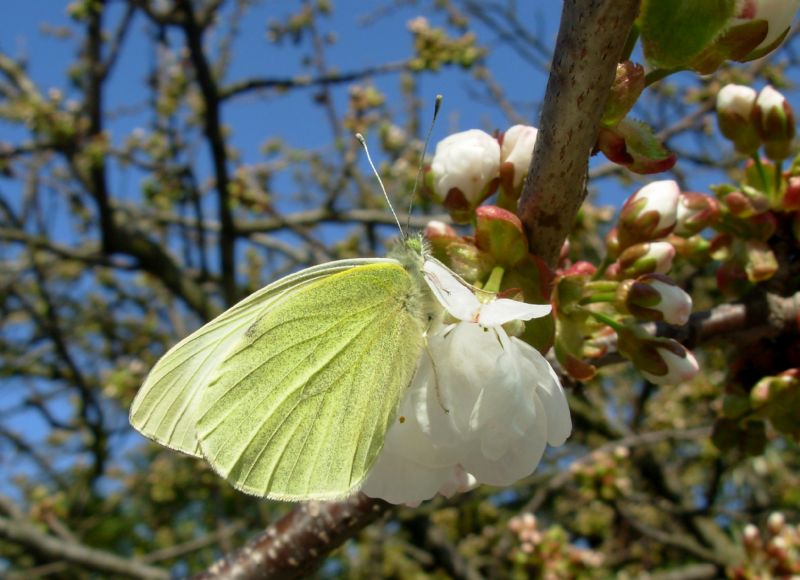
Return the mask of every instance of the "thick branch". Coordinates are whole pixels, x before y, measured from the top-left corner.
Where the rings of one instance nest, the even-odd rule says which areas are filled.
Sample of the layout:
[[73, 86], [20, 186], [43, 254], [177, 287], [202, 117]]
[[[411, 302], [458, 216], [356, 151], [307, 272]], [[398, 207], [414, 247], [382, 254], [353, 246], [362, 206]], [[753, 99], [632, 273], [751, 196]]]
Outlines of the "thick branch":
[[520, 201], [520, 216], [528, 231], [531, 251], [541, 257], [551, 266], [555, 264], [564, 241], [573, 226], [575, 217], [586, 195], [586, 179], [589, 155], [596, 142], [598, 126], [615, 72], [629, 32], [638, 10], [639, 0], [565, 0], [560, 27], [539, 126], [539, 131], [530, 169]]
[[206, 571], [196, 576], [193, 580], [205, 580], [222, 578], [239, 580], [274, 579], [287, 580], [306, 577], [322, 563], [331, 551], [378, 518], [391, 508], [391, 504], [359, 494], [348, 500], [336, 503], [321, 503], [313, 501], [301, 505], [249, 542], [246, 546], [216, 563]]

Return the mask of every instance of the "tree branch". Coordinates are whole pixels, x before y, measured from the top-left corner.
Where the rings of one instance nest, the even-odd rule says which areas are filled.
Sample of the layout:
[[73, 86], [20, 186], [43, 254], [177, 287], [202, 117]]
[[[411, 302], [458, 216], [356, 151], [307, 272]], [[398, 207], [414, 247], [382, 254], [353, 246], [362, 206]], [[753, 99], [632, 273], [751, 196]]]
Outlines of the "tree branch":
[[595, 144], [600, 120], [619, 59], [639, 6], [638, 0], [565, 0], [562, 17], [539, 126], [539, 131], [529, 171], [520, 200], [519, 213], [528, 233], [530, 250], [552, 266], [556, 263], [563, 243], [573, 226], [575, 217], [586, 195], [586, 180], [589, 155]]
[[359, 494], [347, 500], [335, 503], [308, 502], [301, 505], [272, 525], [242, 548], [216, 563], [206, 571], [194, 577], [194, 580], [208, 580], [234, 577], [238, 580], [274, 579], [287, 580], [305, 577], [319, 566], [331, 551], [393, 507], [388, 503]]
[[20, 544], [51, 558], [63, 559], [91, 570], [130, 577], [147, 579], [166, 580], [170, 577], [169, 573], [162, 569], [143, 564], [131, 559], [127, 559], [93, 548], [81, 544], [68, 542], [61, 538], [56, 538], [40, 531], [33, 525], [23, 522], [13, 520], [0, 516], [0, 536], [12, 542]]

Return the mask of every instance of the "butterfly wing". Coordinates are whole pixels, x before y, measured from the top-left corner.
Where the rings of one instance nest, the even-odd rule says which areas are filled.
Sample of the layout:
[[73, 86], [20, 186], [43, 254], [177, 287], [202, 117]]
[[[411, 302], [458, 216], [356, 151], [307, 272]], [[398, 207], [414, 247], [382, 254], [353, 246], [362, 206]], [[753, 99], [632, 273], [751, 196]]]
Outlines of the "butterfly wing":
[[241, 301], [184, 339], [166, 353], [153, 368], [133, 401], [130, 414], [130, 423], [144, 435], [168, 447], [195, 456], [202, 456], [195, 430], [196, 419], [195, 409], [201, 393], [206, 388], [228, 353], [240, 340], [259, 317], [281, 302], [287, 295], [317, 280], [372, 263], [397, 263], [393, 260], [379, 259], [356, 259], [337, 261], [309, 268], [276, 281]]
[[280, 303], [269, 308], [227, 354], [203, 393], [197, 411], [197, 430], [203, 454], [215, 470], [241, 491], [282, 500], [331, 499], [344, 497], [360, 485], [381, 449], [385, 435], [405, 388], [410, 383], [423, 340], [424, 318], [417, 313], [420, 290], [417, 281], [396, 261], [360, 266], [319, 279], [285, 294]]

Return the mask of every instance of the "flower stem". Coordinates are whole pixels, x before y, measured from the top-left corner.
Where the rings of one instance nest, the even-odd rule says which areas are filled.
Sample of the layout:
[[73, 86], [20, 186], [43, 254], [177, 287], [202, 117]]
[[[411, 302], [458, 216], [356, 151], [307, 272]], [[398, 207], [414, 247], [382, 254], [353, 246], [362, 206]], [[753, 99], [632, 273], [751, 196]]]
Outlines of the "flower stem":
[[783, 162], [783, 160], [776, 161], [774, 168], [774, 191], [775, 193], [774, 200], [777, 204], [780, 200], [780, 196], [782, 185], [782, 166]]
[[590, 315], [598, 321], [608, 326], [614, 330], [617, 331], [624, 329], [624, 326], [612, 318], [608, 316], [590, 309], [588, 308], [580, 308], [582, 310]]
[[766, 174], [766, 170], [762, 162], [760, 157], [757, 152], [752, 155], [755, 165], [762, 183], [761, 182], [761, 187], [768, 193], [768, 197], [771, 198], [771, 188], [768, 180]]
[[605, 273], [606, 269], [614, 262], [606, 255], [601, 263], [598, 268], [594, 275], [592, 276], [592, 280], [595, 281], [599, 280]]
[[495, 266], [492, 271], [489, 278], [483, 288], [483, 290], [497, 294], [500, 290], [500, 287], [504, 273], [504, 268], [499, 266]]

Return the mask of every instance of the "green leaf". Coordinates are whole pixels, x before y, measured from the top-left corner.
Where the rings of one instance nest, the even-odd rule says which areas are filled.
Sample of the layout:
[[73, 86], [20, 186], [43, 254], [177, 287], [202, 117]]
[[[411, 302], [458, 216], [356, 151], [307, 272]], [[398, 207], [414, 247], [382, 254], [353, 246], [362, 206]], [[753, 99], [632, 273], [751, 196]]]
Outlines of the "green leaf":
[[670, 69], [683, 67], [695, 56], [712, 43], [723, 30], [735, 12], [736, 4], [735, 0], [643, 0], [640, 19], [642, 41], [646, 59], [651, 66]]

